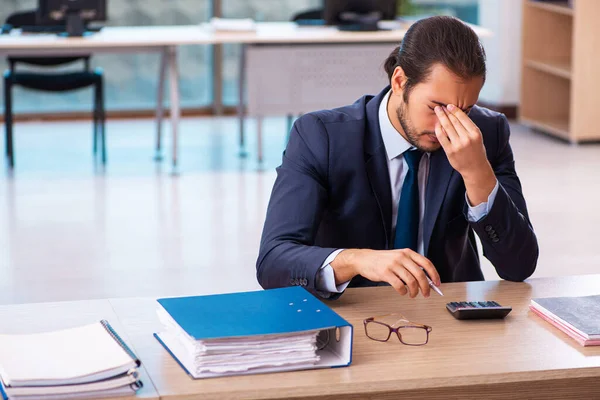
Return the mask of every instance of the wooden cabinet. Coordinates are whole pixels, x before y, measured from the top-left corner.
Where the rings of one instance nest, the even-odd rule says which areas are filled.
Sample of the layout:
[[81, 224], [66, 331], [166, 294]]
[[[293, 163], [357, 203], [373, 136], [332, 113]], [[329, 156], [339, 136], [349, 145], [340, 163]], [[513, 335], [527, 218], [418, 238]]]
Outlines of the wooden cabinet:
[[600, 140], [600, 0], [574, 0], [571, 8], [567, 2], [547, 2], [523, 0], [522, 72], [520, 114], [520, 120], [525, 124], [573, 143]]

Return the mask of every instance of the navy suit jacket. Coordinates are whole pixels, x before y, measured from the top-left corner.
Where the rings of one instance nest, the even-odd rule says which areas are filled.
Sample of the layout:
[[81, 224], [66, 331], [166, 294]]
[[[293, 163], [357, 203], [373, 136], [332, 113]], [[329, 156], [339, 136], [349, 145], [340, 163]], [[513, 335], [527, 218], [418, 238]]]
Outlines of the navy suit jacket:
[[[392, 249], [392, 199], [386, 152], [379, 127], [378, 108], [389, 87], [376, 96], [364, 96], [349, 106], [306, 114], [295, 122], [277, 175], [267, 212], [256, 268], [258, 281], [264, 289], [298, 285], [314, 292], [317, 273], [330, 253], [340, 248]], [[468, 223], [464, 181], [460, 174], [452, 168], [442, 148], [431, 154], [423, 223], [424, 252], [439, 272], [442, 282], [451, 282], [483, 280], [474, 232], [480, 237], [485, 257], [489, 259], [502, 279], [521, 282], [535, 271], [539, 251], [536, 237], [529, 219], [521, 185], [515, 170], [513, 155], [509, 142], [509, 125], [504, 115], [475, 106], [469, 116], [482, 132], [488, 159], [499, 182], [499, 189], [490, 212], [478, 222]], [[357, 275], [350, 283], [349, 287], [380, 285]]]

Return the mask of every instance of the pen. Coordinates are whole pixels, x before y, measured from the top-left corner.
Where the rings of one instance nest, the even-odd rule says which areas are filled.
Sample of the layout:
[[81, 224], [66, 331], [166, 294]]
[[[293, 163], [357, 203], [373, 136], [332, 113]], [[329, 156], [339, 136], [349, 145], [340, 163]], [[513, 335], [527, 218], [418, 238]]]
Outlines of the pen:
[[441, 296], [444, 296], [440, 289], [436, 286], [434, 284], [429, 277], [427, 277], [428, 283], [431, 289], [432, 289]]
[[431, 289], [432, 289], [441, 296], [444, 296], [440, 289], [434, 284], [425, 271], [422, 267], [421, 268], [425, 273], [428, 283]]

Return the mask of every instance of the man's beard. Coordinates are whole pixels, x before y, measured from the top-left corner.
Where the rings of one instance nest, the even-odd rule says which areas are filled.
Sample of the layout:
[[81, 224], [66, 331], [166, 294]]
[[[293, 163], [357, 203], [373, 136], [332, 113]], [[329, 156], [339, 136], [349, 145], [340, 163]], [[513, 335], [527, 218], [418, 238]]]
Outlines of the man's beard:
[[435, 132], [431, 131], [424, 131], [419, 134], [410, 121], [408, 116], [407, 107], [408, 109], [407, 103], [403, 101], [396, 111], [399, 122], [406, 136], [407, 141], [413, 146], [420, 150], [424, 152], [432, 152], [440, 149], [439, 144], [430, 143], [429, 147], [419, 144], [419, 138], [426, 135], [431, 135], [435, 136]]

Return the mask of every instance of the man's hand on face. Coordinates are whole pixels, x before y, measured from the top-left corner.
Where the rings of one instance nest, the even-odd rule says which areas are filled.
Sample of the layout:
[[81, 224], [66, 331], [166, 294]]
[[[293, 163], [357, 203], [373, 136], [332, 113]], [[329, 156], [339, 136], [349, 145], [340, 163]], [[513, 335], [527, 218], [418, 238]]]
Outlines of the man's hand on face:
[[435, 111], [439, 121], [435, 128], [436, 136], [445, 152], [452, 167], [461, 174], [466, 185], [468, 198], [472, 205], [477, 205], [486, 201], [496, 184], [495, 174], [488, 160], [481, 132], [472, 120], [459, 108], [450, 104], [446, 107], [436, 106]]
[[452, 167], [462, 175], [473, 175], [473, 174], [489, 165], [486, 154], [481, 131], [461, 109], [453, 105], [449, 105], [446, 107], [436, 106], [435, 111], [439, 121], [435, 129], [436, 135], [445, 152]]

